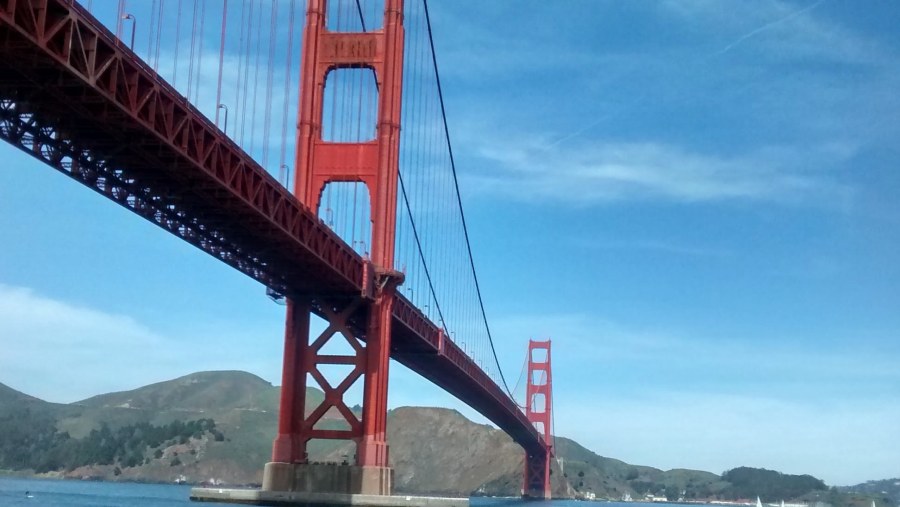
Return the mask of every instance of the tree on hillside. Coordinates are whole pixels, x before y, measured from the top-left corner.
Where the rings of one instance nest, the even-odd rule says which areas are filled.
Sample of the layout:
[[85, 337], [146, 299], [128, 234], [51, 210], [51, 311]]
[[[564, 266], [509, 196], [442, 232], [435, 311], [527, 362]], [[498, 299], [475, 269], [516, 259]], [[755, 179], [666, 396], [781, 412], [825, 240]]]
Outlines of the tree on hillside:
[[215, 423], [211, 418], [185, 422], [177, 421], [161, 426], [155, 426], [145, 422], [118, 427], [114, 430], [105, 422], [81, 439], [74, 439], [66, 432], [58, 432], [54, 417], [43, 413], [36, 414], [27, 409], [0, 416], [0, 469], [23, 470], [31, 469], [38, 473], [61, 470], [72, 470], [83, 465], [115, 465], [119, 468], [141, 466], [145, 461], [145, 453], [150, 449], [155, 449], [153, 456], [158, 459], [164, 455], [159, 446], [166, 442], [180, 441], [184, 443], [194, 437], [198, 438], [208, 433], [216, 440], [224, 440], [224, 435], [215, 428]]
[[812, 491], [828, 489], [824, 482], [809, 475], [791, 475], [765, 469], [745, 467], [740, 467], [724, 472], [722, 479], [732, 484], [723, 493], [728, 498], [752, 498], [758, 496], [764, 501], [772, 502], [784, 499], [793, 499]]

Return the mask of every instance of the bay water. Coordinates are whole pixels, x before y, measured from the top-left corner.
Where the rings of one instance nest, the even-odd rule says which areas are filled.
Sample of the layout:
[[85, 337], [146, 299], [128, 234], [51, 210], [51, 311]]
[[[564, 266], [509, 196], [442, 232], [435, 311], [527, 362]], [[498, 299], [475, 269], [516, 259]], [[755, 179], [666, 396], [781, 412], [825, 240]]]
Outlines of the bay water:
[[[16, 478], [0, 476], [0, 507], [182, 507], [191, 506], [198, 507], [231, 506], [235, 504], [207, 503], [196, 503], [189, 500], [191, 486], [180, 485], [123, 483], [86, 481]], [[506, 506], [533, 507], [575, 507], [576, 502], [571, 500], [556, 500], [548, 502], [526, 501], [519, 499], [491, 498], [472, 498], [471, 507], [502, 507]], [[651, 507], [650, 505], [637, 502], [627, 503], [610, 502], [605, 504], [611, 507]], [[590, 505], [583, 502], [578, 502], [579, 507]]]

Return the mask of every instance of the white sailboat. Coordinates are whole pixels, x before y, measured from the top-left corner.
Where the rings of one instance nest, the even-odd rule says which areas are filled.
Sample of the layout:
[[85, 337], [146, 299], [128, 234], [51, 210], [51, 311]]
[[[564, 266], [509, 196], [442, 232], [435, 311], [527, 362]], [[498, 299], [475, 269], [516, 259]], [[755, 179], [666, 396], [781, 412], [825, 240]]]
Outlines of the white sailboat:
[[759, 496], [758, 495], [756, 503], [756, 507], [762, 507], [762, 504]]

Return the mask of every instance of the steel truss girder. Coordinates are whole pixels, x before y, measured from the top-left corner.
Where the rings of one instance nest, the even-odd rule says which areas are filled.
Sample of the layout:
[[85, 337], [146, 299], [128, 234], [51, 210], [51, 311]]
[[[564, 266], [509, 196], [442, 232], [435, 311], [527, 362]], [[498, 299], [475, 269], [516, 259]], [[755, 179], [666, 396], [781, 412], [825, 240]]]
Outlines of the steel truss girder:
[[[318, 298], [311, 311], [323, 316], [323, 307], [371, 295], [371, 270], [365, 262], [217, 128], [80, 6], [70, 0], [0, 0], [0, 138], [280, 293]], [[528, 450], [541, 450], [543, 441], [513, 401], [427, 317], [402, 295], [394, 294], [391, 356], [486, 415]], [[350, 324], [357, 336], [364, 337], [364, 315], [353, 315]]]
[[[187, 235], [183, 238], [281, 293], [321, 296], [370, 294], [372, 282], [363, 260], [207, 120], [79, 6], [65, 0], [0, 0], [0, 98], [14, 101], [17, 110], [28, 111], [44, 126], [89, 154], [91, 160], [102, 162], [129, 176], [135, 186], [144, 189], [147, 198], [137, 206], [151, 209], [164, 208], [168, 217], [173, 209], [192, 214], [191, 221], [211, 239], [200, 243]], [[436, 352], [439, 329], [407, 300], [399, 297], [394, 306], [395, 331], [414, 343], [419, 342]], [[10, 143], [69, 174], [15, 140]], [[235, 207], [243, 208], [242, 221], [237, 223]], [[179, 229], [173, 222], [163, 228], [173, 233]], [[137, 213], [158, 224], [149, 211]], [[91, 176], [77, 180], [91, 187]], [[219, 244], [216, 251], [210, 251], [206, 244]], [[51, 136], [46, 136], [48, 145], [57, 141]], [[212, 177], [202, 164], [213, 167]], [[245, 257], [237, 266], [232, 258]], [[203, 210], [197, 209], [201, 197]], [[232, 239], [230, 247], [222, 243]]]
[[[148, 180], [164, 180], [185, 206], [204, 209], [204, 216], [194, 215], [195, 220], [210, 219], [202, 226], [213, 229], [235, 248], [232, 253], [215, 255], [282, 293], [305, 288], [325, 294], [358, 294], [363, 281], [363, 260], [247, 155], [174, 90], [77, 5], [65, 0], [4, 0], [0, 2], [0, 51], [11, 75], [19, 78], [15, 87], [6, 87], [5, 92], [40, 87], [49, 92], [34, 103], [18, 105], [44, 114], [43, 123], [57, 131], [59, 137], [90, 148], [96, 160], [106, 160], [143, 188]], [[117, 149], [128, 152], [128, 157], [117, 157], [95, 141], [102, 137], [113, 139], [130, 134]], [[227, 210], [225, 221], [234, 222], [226, 228], [211, 215], [217, 210]], [[59, 130], [68, 115], [79, 120], [64, 132]], [[311, 271], [318, 272], [314, 285], [305, 279]], [[127, 166], [116, 158], [129, 158]], [[229, 259], [243, 257], [239, 264]], [[247, 262], [258, 267], [247, 270]], [[294, 266], [293, 281], [288, 274]], [[204, 249], [203, 243], [191, 242]]]
[[[302, 426], [310, 438], [350, 439], [358, 442], [362, 435], [362, 423], [345, 403], [344, 396], [348, 389], [363, 375], [366, 361], [366, 349], [356, 338], [349, 321], [359, 308], [361, 301], [355, 301], [341, 309], [324, 309], [324, 317], [329, 326], [309, 345], [308, 353], [303, 356], [302, 372], [310, 374], [324, 394], [323, 400], [305, 419]], [[339, 413], [348, 427], [348, 430], [340, 430], [317, 428], [318, 424], [332, 407]], [[354, 367], [335, 385], [328, 381], [320, 366], [336, 364], [350, 365]], [[344, 339], [353, 350], [353, 355], [329, 355], [320, 353], [327, 342]]]

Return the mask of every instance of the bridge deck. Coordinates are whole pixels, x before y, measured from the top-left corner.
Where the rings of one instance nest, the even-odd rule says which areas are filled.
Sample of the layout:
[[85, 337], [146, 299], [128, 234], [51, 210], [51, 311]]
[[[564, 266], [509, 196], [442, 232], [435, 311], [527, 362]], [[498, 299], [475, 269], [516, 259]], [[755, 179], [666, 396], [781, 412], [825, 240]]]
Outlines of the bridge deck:
[[[0, 0], [0, 137], [106, 197], [283, 294], [312, 295], [325, 304], [366, 296], [368, 263], [177, 92], [81, 7], [67, 0]], [[393, 322], [392, 357], [452, 394], [494, 422], [530, 453], [544, 453], [543, 440], [512, 400], [430, 320], [402, 296], [396, 298]]]

